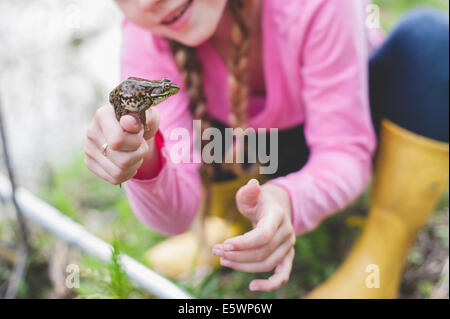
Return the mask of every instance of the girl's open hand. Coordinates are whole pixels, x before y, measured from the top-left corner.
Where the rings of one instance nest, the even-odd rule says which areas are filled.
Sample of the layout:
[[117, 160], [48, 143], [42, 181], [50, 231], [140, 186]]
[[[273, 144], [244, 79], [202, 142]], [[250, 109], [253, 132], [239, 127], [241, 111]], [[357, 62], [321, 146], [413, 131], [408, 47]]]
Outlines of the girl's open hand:
[[[156, 110], [147, 110], [147, 125], [150, 129], [144, 133], [143, 125], [135, 116], [131, 115], [122, 116], [119, 123], [116, 118], [114, 110], [111, 105], [106, 105], [98, 109], [88, 129], [86, 136], [86, 140], [84, 149], [85, 153], [85, 164], [96, 175], [112, 184], [116, 185], [124, 182], [133, 177], [144, 161], [151, 163], [154, 159], [152, 148], [154, 148], [153, 138], [157, 131], [159, 126], [159, 116]], [[108, 144], [104, 155], [103, 153], [103, 145]]]
[[294, 246], [296, 238], [291, 219], [291, 207], [288, 193], [281, 187], [271, 184], [260, 186], [258, 181], [254, 179], [239, 189], [236, 195], [237, 207], [242, 214], [252, 221], [254, 229], [242, 235], [228, 239], [224, 243], [214, 246], [213, 254], [221, 257], [221, 265], [240, 271], [255, 273], [275, 271], [273, 275], [267, 279], [259, 279], [251, 281], [249, 289], [255, 291], [271, 291], [279, 288], [289, 280], [294, 254]]

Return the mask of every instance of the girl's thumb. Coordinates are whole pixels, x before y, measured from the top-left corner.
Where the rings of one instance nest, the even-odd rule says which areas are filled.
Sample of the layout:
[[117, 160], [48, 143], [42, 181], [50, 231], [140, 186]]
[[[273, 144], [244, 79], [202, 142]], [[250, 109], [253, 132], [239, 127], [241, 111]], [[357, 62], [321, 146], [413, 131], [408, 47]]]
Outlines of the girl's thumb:
[[238, 210], [245, 216], [255, 223], [256, 218], [258, 199], [261, 191], [261, 187], [257, 179], [251, 179], [248, 183], [240, 188], [236, 195], [236, 202]]
[[120, 121], [120, 125], [122, 129], [129, 133], [136, 134], [140, 132], [142, 128], [142, 125], [137, 117], [133, 115], [129, 114], [121, 117]]

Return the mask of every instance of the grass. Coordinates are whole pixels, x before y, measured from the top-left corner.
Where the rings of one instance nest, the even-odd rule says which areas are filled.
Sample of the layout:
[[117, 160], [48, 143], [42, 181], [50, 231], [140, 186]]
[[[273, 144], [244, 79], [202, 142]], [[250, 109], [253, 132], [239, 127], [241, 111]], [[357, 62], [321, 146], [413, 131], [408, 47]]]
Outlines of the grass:
[[400, 16], [409, 10], [414, 8], [426, 6], [434, 7], [449, 12], [449, 0], [384, 0], [373, 0], [372, 2], [376, 4], [380, 7], [381, 11], [381, 16], [382, 24], [385, 29], [389, 29], [393, 26]]

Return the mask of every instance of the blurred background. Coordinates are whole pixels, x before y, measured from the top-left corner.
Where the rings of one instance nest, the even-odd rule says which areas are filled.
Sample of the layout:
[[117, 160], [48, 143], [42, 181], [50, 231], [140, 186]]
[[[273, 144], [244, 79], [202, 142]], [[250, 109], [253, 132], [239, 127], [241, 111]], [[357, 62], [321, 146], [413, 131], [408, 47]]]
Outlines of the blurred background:
[[[119, 66], [122, 14], [113, 1], [65, 0], [1, 0], [0, 6], [0, 101], [14, 170], [19, 184], [54, 206], [101, 238], [115, 245], [117, 252], [124, 252], [145, 264], [145, 251], [164, 237], [153, 232], [137, 221], [130, 209], [123, 190], [106, 183], [92, 175], [86, 168], [83, 161], [83, 146], [86, 129], [96, 109], [107, 101], [109, 92], [119, 82]], [[323, 281], [336, 270], [364, 224], [368, 194], [345, 211], [332, 217], [316, 230], [297, 241], [295, 262], [289, 284], [273, 293], [253, 293], [248, 290], [248, 283], [256, 276], [223, 269], [215, 271], [201, 278], [193, 276], [177, 283], [196, 297], [211, 298], [298, 298]], [[85, 255], [44, 231], [35, 223], [27, 221], [31, 245], [28, 270], [17, 291], [17, 298], [150, 298], [149, 294], [133, 286], [113, 257], [110, 264], [102, 263], [94, 257]], [[421, 232], [410, 254], [400, 293], [400, 298], [448, 298], [449, 201], [447, 192], [442, 198], [435, 212]], [[14, 248], [20, 239], [14, 208], [10, 203], [0, 202], [0, 297], [4, 293], [17, 259]], [[448, 12], [450, 3], [446, 0], [376, 0], [381, 9], [381, 25], [387, 32], [402, 15], [412, 7], [427, 5], [436, 7]], [[67, 264], [77, 264], [80, 268], [80, 288], [68, 289], [65, 284]], [[5, 162], [0, 161], [0, 173], [6, 175]]]

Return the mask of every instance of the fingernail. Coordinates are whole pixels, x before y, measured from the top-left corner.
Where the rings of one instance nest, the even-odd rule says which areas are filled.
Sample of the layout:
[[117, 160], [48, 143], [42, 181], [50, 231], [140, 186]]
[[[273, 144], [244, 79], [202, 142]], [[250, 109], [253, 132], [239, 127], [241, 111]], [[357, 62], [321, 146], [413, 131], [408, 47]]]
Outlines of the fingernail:
[[222, 256], [222, 251], [219, 249], [214, 249], [213, 250], [212, 249], [213, 255], [218, 256]]
[[251, 283], [250, 286], [250, 290], [253, 291], [260, 289], [259, 288], [257, 284], [253, 283]]
[[259, 183], [257, 179], [253, 178], [248, 182], [248, 184], [255, 183]]
[[131, 116], [133, 119], [134, 120], [133, 125], [135, 125], [135, 127], [139, 127], [140, 123], [141, 123], [140, 120], [133, 116]]
[[231, 263], [229, 260], [221, 258], [220, 260], [220, 264], [224, 266], [229, 266]]
[[225, 244], [224, 243], [223, 248], [225, 251], [230, 251], [234, 250], [234, 246], [230, 244]]

